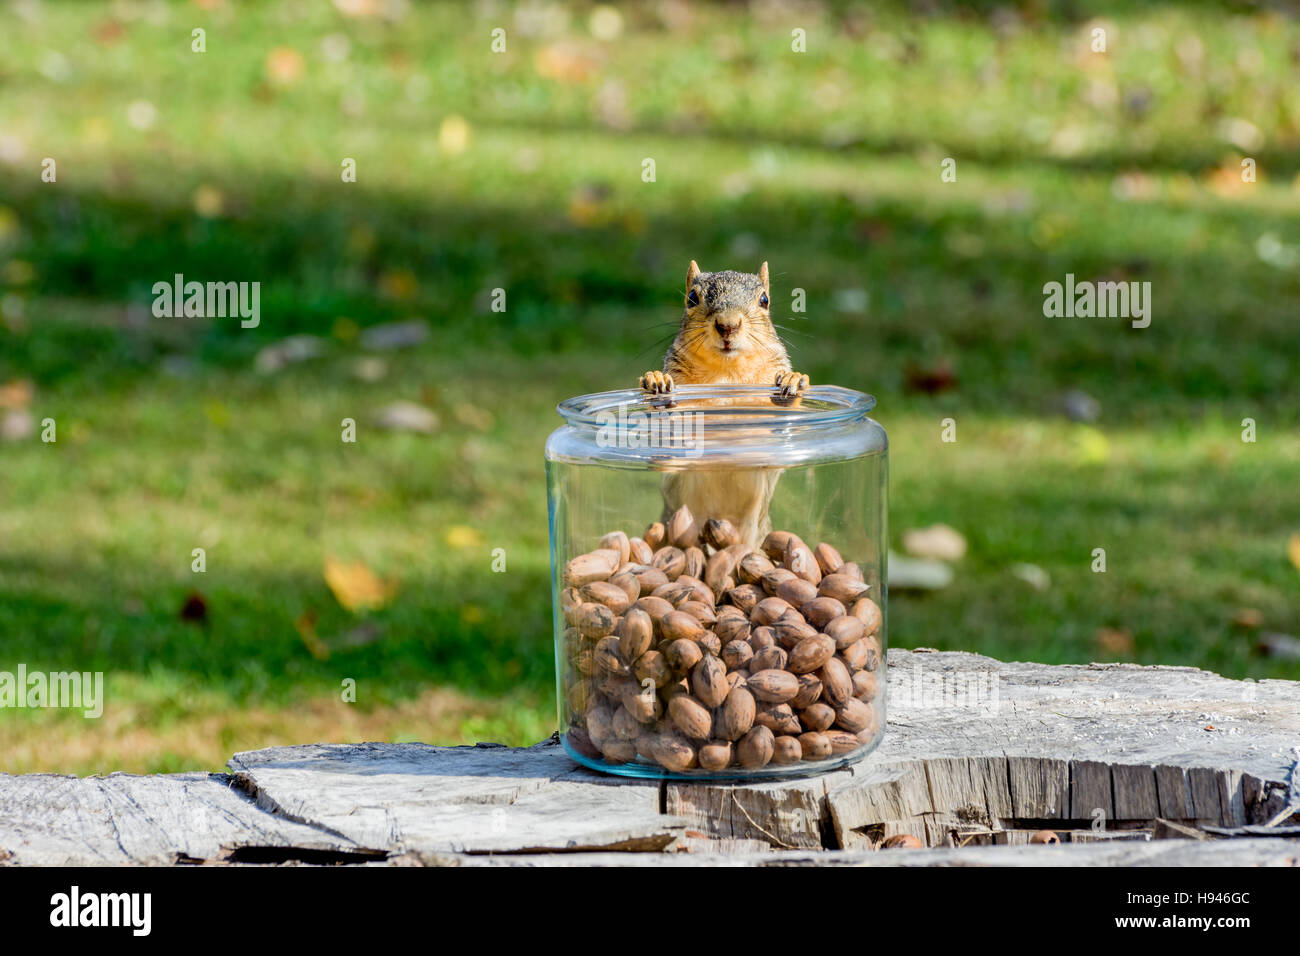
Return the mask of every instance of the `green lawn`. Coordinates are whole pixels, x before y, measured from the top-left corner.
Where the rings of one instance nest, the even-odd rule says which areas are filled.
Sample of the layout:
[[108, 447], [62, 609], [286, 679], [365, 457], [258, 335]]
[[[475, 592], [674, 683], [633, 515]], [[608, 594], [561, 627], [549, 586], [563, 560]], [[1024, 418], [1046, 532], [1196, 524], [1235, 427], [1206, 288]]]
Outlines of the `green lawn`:
[[[660, 358], [680, 311], [686, 263], [751, 270], [771, 261], [774, 303], [800, 371], [874, 394], [892, 441], [891, 532], [946, 521], [970, 540], [952, 586], [934, 595], [892, 594], [890, 641], [1058, 663], [1110, 659], [1203, 666], [1237, 677], [1300, 677], [1300, 663], [1257, 654], [1258, 630], [1300, 634], [1300, 571], [1286, 559], [1300, 509], [1300, 24], [1244, 6], [1113, 4], [1094, 23], [1084, 4], [936, 5], [925, 16], [894, 5], [705, 6], [681, 20], [674, 4], [630, 7], [617, 34], [585, 3], [475, 16], [473, 4], [409, 4], [397, 19], [345, 16], [328, 3], [56, 3], [4, 6], [0, 43], [0, 385], [30, 379], [36, 434], [0, 443], [0, 668], [105, 670], [109, 699], [101, 721], [52, 712], [0, 712], [0, 770], [217, 769], [232, 750], [319, 739], [536, 740], [554, 729], [543, 446], [563, 397], [631, 384]], [[1043, 317], [1043, 285], [1066, 276], [1151, 282], [1153, 321]], [[261, 282], [261, 321], [153, 318], [151, 287], [173, 277]], [[322, 574], [326, 556], [363, 563], [398, 589], [387, 607], [357, 615], [338, 604]], [[382, 376], [357, 377], [361, 329], [413, 317], [430, 323], [424, 345], [384, 354]], [[271, 374], [253, 368], [260, 348], [304, 332], [320, 337], [321, 355]], [[440, 422], [429, 436], [376, 430], [375, 413], [397, 399], [428, 405]], [[1073, 424], [1058, 411], [1065, 390], [1082, 389], [1102, 402], [1098, 422]], [[952, 363], [956, 386], [934, 395], [908, 388], [909, 370]], [[1010, 573], [1017, 562], [1044, 568], [1052, 586], [1039, 592]], [[180, 619], [189, 592], [203, 594], [207, 623]], [[1103, 627], [1132, 634], [1131, 646], [1097, 641]], [[1240, 182], [1241, 158], [1257, 160], [1259, 182]], [[790, 315], [791, 289], [806, 289], [807, 313]], [[58, 443], [39, 441], [42, 418], [57, 420]], [[1095, 25], [1107, 29], [1107, 53], [1088, 49]], [[491, 53], [492, 28], [506, 28], [507, 52]], [[192, 29], [206, 29], [207, 53], [190, 52]], [[358, 442], [339, 441], [346, 417], [358, 421]], [[806, 30], [807, 53], [790, 52], [793, 28]], [[40, 181], [43, 158], [56, 159], [57, 183]], [[191, 572], [193, 548], [207, 549], [207, 572]], [[1107, 573], [1090, 571], [1095, 547], [1107, 549]], [[357, 680], [357, 703], [339, 700], [344, 679]], [[957, 442], [939, 440], [944, 418], [957, 421]], [[957, 182], [940, 180], [945, 157], [957, 159]], [[507, 573], [491, 572], [494, 548], [506, 549]], [[340, 180], [343, 158], [356, 160], [357, 182]], [[506, 312], [488, 308], [495, 288], [507, 290]], [[1245, 417], [1256, 420], [1257, 442], [1240, 440]]]

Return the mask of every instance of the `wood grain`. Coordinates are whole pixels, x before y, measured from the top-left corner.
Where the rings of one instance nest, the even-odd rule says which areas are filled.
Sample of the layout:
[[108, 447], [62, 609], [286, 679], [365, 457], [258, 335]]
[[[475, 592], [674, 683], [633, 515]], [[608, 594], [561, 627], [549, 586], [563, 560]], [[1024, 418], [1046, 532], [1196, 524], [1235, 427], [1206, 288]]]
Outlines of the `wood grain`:
[[[1268, 680], [1248, 685], [1191, 668], [1005, 663], [970, 654], [890, 651], [887, 732], [878, 750], [856, 765], [814, 778], [756, 783], [637, 779], [604, 776], [576, 766], [553, 739], [531, 747], [436, 747], [419, 744], [315, 744], [235, 754], [226, 773], [78, 778], [54, 775], [0, 776], [0, 864], [163, 864], [184, 862], [430, 865], [560, 865], [566, 864], [763, 865], [1201, 865], [1213, 849], [1215, 865], [1296, 863], [1298, 850], [1300, 683]], [[877, 851], [884, 838], [913, 833], [933, 849]], [[1062, 834], [1058, 846], [1029, 846], [1029, 835], [1046, 827]], [[980, 700], [948, 688], [983, 687]]]

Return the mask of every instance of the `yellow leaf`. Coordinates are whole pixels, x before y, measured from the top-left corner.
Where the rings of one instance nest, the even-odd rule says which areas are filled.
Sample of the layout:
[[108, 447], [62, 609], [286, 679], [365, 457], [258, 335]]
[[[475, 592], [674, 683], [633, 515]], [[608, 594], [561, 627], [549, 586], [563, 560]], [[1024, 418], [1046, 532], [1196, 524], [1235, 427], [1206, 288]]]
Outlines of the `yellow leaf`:
[[457, 155], [465, 151], [469, 143], [470, 135], [470, 127], [467, 121], [458, 115], [453, 114], [445, 117], [440, 124], [439, 133], [439, 144], [442, 151], [448, 155]]
[[1079, 464], [1102, 464], [1110, 459], [1110, 444], [1105, 434], [1099, 430], [1090, 426], [1080, 425], [1075, 428], [1072, 435], [1073, 453], [1074, 460]]
[[445, 536], [445, 540], [450, 547], [460, 549], [474, 547], [482, 544], [482, 538], [479, 532], [474, 528], [462, 525], [455, 525], [448, 529]]
[[380, 291], [388, 298], [403, 300], [410, 300], [418, 292], [418, 280], [410, 270], [398, 268], [384, 273], [379, 280]]
[[388, 603], [396, 592], [396, 586], [379, 578], [362, 562], [358, 561], [350, 564], [345, 564], [327, 555], [324, 562], [324, 577], [333, 594], [342, 606], [352, 612], [377, 609]]
[[30, 380], [16, 380], [8, 383], [0, 383], [0, 409], [7, 408], [24, 408], [29, 406], [32, 400], [34, 389]]
[[327, 660], [330, 655], [329, 649], [320, 639], [315, 628], [316, 616], [313, 611], [306, 611], [295, 620], [295, 628], [313, 657], [318, 660]]
[[1300, 532], [1291, 535], [1288, 544], [1288, 555], [1293, 566], [1300, 570]]
[[196, 188], [192, 198], [193, 205], [197, 214], [204, 218], [216, 218], [222, 215], [225, 207], [225, 201], [223, 193], [215, 187], [207, 184], [203, 184]]
[[268, 54], [265, 66], [267, 78], [274, 84], [282, 86], [288, 86], [297, 82], [301, 77], [305, 68], [305, 61], [302, 55], [295, 49], [288, 47], [277, 47]]

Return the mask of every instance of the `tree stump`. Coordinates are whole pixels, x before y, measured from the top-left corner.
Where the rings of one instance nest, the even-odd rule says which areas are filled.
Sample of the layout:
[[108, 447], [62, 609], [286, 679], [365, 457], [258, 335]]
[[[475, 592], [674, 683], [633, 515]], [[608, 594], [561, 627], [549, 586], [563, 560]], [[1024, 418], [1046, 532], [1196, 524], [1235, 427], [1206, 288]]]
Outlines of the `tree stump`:
[[[888, 730], [879, 749], [854, 766], [819, 777], [751, 784], [636, 780], [600, 775], [573, 764], [554, 739], [525, 749], [500, 746], [436, 747], [419, 744], [314, 744], [235, 754], [226, 773], [80, 778], [48, 774], [0, 777], [0, 862], [15, 864], [303, 863], [314, 864], [585, 865], [746, 863], [756, 865], [1103, 865], [1298, 864], [1300, 852], [1300, 682], [1238, 682], [1192, 668], [1107, 664], [1051, 666], [920, 650], [889, 652]], [[916, 836], [928, 849], [879, 849], [889, 836]], [[1054, 830], [1059, 844], [1030, 844], [1033, 833]]]

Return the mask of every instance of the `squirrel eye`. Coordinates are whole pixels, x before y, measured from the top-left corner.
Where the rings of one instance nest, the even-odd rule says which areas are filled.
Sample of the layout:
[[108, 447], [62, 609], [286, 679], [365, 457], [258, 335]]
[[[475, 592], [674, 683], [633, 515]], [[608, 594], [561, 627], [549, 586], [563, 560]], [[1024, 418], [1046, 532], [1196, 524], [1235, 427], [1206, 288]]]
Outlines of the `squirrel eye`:
[[766, 292], [760, 294], [759, 303], [761, 307], [766, 308], [769, 304], [769, 300], [768, 296]]
[[692, 287], [687, 297], [687, 302], [690, 307], [696, 307], [699, 303], [699, 299], [697, 291]]

